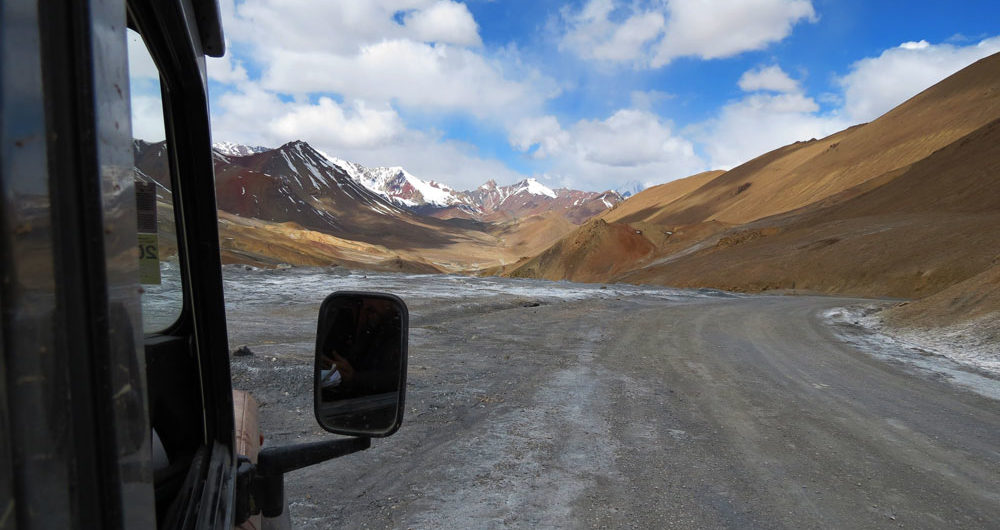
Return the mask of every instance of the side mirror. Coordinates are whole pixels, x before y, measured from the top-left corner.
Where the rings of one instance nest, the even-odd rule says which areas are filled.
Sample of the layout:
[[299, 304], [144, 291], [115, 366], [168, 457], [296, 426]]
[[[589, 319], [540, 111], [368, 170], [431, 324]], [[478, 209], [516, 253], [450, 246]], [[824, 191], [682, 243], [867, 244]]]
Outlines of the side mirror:
[[339, 434], [370, 437], [386, 437], [394, 433], [403, 422], [408, 338], [408, 309], [401, 299], [391, 294], [358, 292], [336, 292], [327, 297], [320, 308], [317, 336], [314, 375], [314, 407], [317, 421], [327, 431]]

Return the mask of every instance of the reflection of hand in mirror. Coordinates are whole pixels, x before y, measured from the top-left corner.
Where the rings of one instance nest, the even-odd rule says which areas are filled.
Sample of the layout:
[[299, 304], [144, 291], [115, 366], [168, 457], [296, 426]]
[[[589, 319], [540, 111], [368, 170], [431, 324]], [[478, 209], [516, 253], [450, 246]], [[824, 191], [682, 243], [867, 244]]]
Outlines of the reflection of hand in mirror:
[[349, 362], [334, 350], [331, 353], [333, 357], [334, 365], [341, 374], [346, 383], [350, 383], [354, 378], [355, 373], [354, 369]]
[[354, 378], [355, 373], [353, 368], [349, 362], [334, 350], [331, 350], [328, 355], [321, 355], [320, 360], [320, 365], [321, 371], [320, 378], [322, 388], [331, 388], [339, 386], [342, 383], [350, 384]]

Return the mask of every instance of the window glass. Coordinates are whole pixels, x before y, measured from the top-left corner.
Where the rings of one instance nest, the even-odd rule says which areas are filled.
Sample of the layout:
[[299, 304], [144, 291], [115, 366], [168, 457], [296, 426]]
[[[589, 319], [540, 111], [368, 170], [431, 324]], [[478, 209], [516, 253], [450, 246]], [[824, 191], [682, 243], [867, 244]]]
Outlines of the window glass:
[[173, 203], [159, 74], [153, 61], [139, 34], [129, 29], [128, 36], [129, 69], [134, 160], [140, 271], [140, 281], [143, 292], [142, 298], [143, 328], [146, 333], [160, 331], [176, 321], [183, 307], [183, 293], [178, 256]]

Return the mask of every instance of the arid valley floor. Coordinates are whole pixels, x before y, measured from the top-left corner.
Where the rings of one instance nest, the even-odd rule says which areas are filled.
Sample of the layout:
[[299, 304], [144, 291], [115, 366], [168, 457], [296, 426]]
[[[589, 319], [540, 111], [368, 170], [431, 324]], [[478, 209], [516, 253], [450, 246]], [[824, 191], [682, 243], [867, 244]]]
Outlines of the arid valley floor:
[[312, 417], [311, 368], [318, 305], [330, 291], [344, 289], [390, 291], [404, 297], [411, 311], [409, 370], [404, 424], [394, 437], [374, 441], [372, 449], [287, 475], [286, 484], [294, 525], [300, 528], [436, 528], [440, 527], [679, 528], [988, 528], [1000, 519], [1000, 374], [920, 350], [902, 347], [846, 320], [830, 319], [840, 308], [889, 305], [893, 302], [811, 296], [735, 295], [722, 292], [489, 278], [363, 273], [327, 269], [231, 270], [226, 273], [231, 348], [247, 344], [256, 355], [232, 359], [234, 386], [252, 390], [258, 399], [266, 446], [325, 439]]

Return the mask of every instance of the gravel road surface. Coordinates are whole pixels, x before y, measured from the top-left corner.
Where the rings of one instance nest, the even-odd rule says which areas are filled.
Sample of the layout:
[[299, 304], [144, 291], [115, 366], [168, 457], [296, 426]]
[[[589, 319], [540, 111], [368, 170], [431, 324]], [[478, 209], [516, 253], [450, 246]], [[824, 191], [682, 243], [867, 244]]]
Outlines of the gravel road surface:
[[[892, 358], [891, 352], [866, 352], [861, 330], [835, 326], [823, 318], [824, 312], [860, 301], [827, 297], [733, 296], [722, 293], [585, 287], [582, 296], [553, 295], [564, 283], [537, 297], [522, 288], [486, 292], [474, 279], [445, 295], [400, 287], [407, 281], [433, 282], [445, 280], [396, 278], [359, 286], [396, 291], [410, 304], [411, 328], [406, 414], [402, 429], [392, 438], [374, 440], [372, 449], [286, 475], [286, 487], [296, 528], [996, 528], [1000, 521], [1000, 402], [987, 397], [1000, 391], [996, 375], [969, 372], [987, 392], [975, 392], [940, 373]], [[232, 348], [246, 343], [257, 354], [232, 360], [235, 385], [252, 391], [259, 400], [266, 446], [327, 439], [312, 419], [311, 362], [317, 309], [324, 294], [269, 302], [249, 285], [229, 296]], [[239, 299], [257, 292], [252, 304]]]

